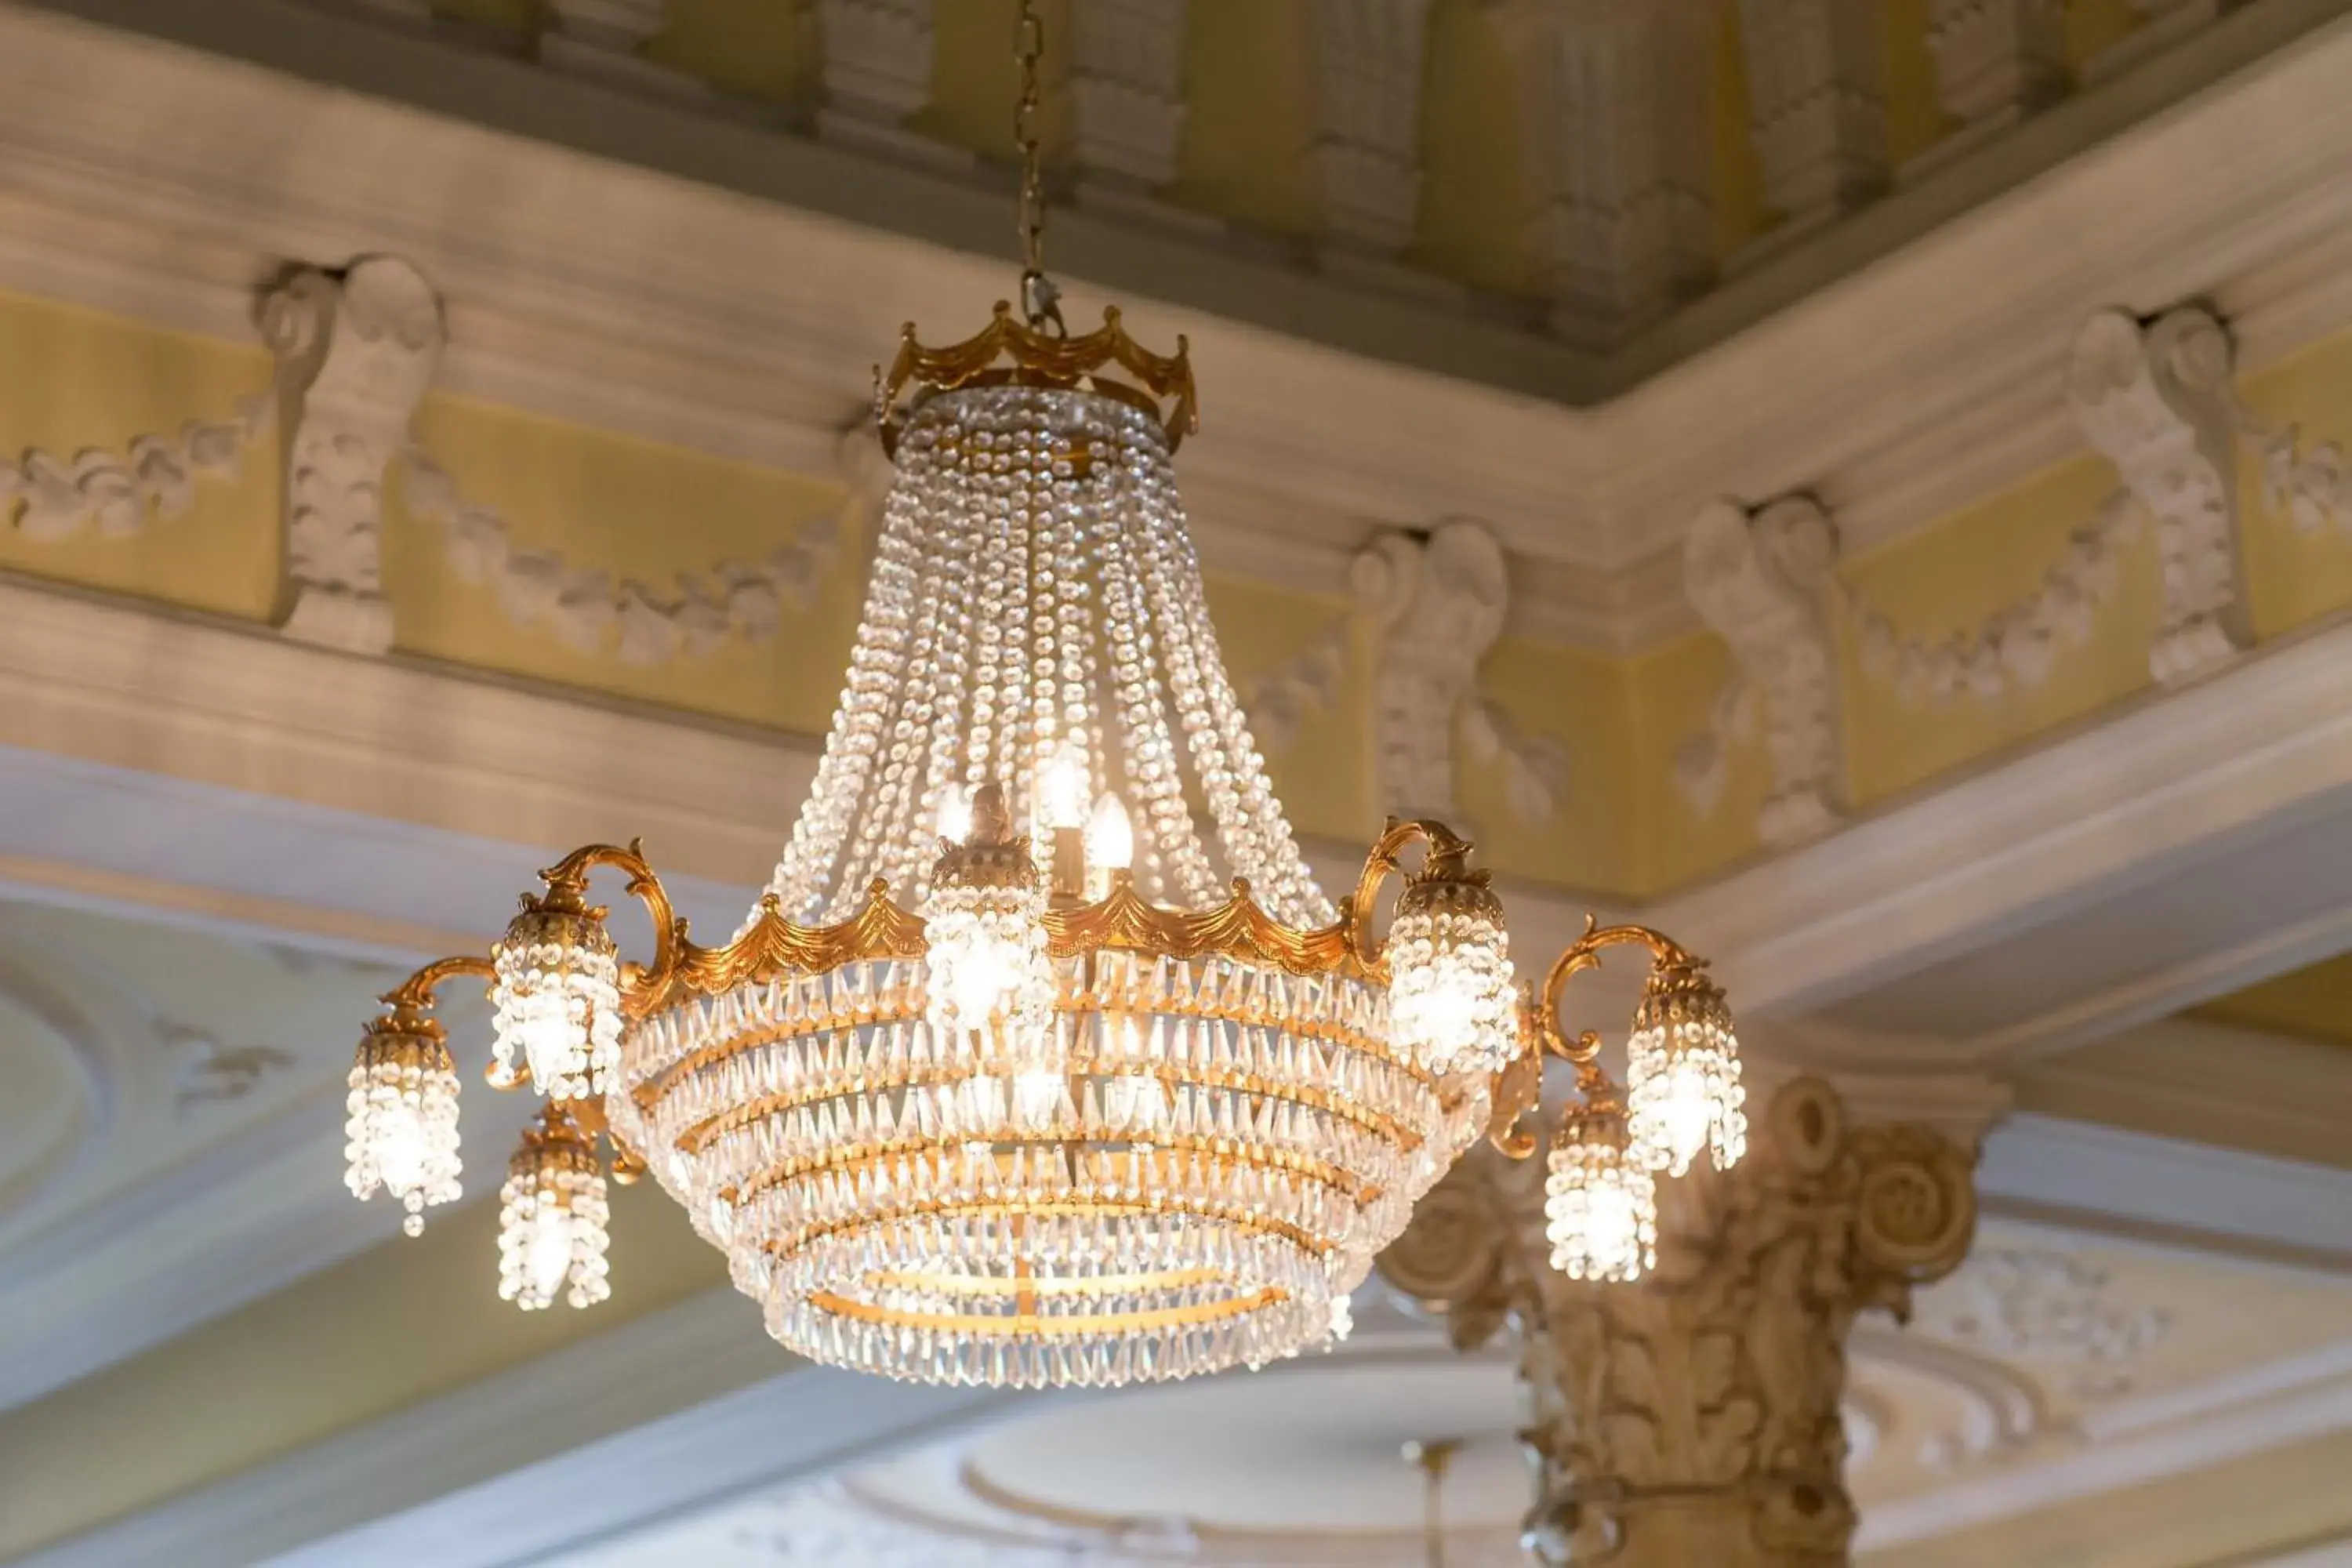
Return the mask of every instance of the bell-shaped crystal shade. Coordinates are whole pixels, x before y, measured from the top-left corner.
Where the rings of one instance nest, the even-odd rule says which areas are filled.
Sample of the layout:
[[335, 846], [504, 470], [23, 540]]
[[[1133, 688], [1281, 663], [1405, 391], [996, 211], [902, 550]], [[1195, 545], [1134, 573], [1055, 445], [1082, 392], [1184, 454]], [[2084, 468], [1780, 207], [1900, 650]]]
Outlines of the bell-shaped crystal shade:
[[1737, 1041], [1723, 994], [1693, 965], [1667, 965], [1654, 972], [1637, 1013], [1628, 1044], [1628, 1102], [1632, 1140], [1639, 1155], [1652, 1169], [1679, 1176], [1703, 1153], [1709, 1153], [1717, 1170], [1729, 1169], [1746, 1152], [1747, 1121]]
[[422, 1233], [424, 1209], [455, 1201], [460, 1195], [458, 1142], [458, 1079], [453, 1059], [436, 1025], [397, 1016], [380, 1021], [365, 1034], [347, 1082], [347, 1187], [364, 1201], [381, 1188], [401, 1202], [407, 1212], [403, 1229], [411, 1237]]
[[1632, 1283], [1655, 1266], [1656, 1222], [1655, 1178], [1631, 1146], [1623, 1120], [1613, 1112], [1571, 1112], [1559, 1142], [1549, 1155], [1545, 1200], [1546, 1231], [1552, 1267], [1574, 1279]]
[[1388, 952], [1391, 975], [1390, 1005], [1392, 1040], [1432, 1073], [1490, 1075], [1499, 1070], [1518, 1047], [1516, 982], [1502, 918], [1491, 900], [1413, 901], [1411, 891], [1391, 927]]
[[561, 1300], [583, 1309], [609, 1297], [606, 1183], [586, 1136], [559, 1103], [551, 1101], [539, 1125], [530, 1129], [511, 1162], [501, 1193], [499, 1296], [526, 1310], [544, 1310]]
[[586, 1099], [601, 1094], [617, 1061], [622, 1024], [617, 950], [598, 912], [532, 906], [517, 916], [493, 952], [495, 973], [491, 993], [495, 1019], [497, 1059], [509, 1072], [524, 1066], [540, 1091], [551, 1100]]

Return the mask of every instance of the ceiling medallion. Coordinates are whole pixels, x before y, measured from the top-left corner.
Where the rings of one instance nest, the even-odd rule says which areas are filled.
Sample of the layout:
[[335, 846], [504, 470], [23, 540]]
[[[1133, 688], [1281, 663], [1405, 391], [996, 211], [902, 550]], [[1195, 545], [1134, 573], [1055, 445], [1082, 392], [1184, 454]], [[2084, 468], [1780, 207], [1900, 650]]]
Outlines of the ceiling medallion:
[[[1040, 29], [1023, 6], [1023, 308], [951, 349], [907, 342], [877, 388], [877, 415], [896, 468], [847, 681], [813, 784], [768, 893], [726, 944], [695, 944], [638, 847], [590, 846], [551, 868], [488, 957], [443, 960], [388, 995], [352, 1070], [349, 1186], [402, 1201], [414, 1235], [425, 1209], [457, 1198], [457, 1067], [432, 1009], [435, 988], [458, 975], [488, 983], [497, 1023], [491, 1081], [546, 1097], [503, 1188], [500, 1294], [527, 1309], [604, 1298], [606, 1184], [648, 1172], [718, 1248], [780, 1342], [812, 1360], [916, 1381], [1024, 1386], [1121, 1384], [1265, 1363], [1344, 1333], [1347, 1300], [1425, 1192], [1483, 1134], [1526, 1153], [1545, 1050], [1577, 1059], [1592, 1092], [1555, 1157], [1553, 1232], [1570, 1272], [1616, 1279], [1638, 1273], [1655, 1227], [1650, 1170], [1738, 1155], [1738, 1068], [1721, 999], [1681, 951], [1645, 932], [1659, 960], [1622, 1100], [1550, 1021], [1560, 982], [1633, 927], [1592, 933], [1556, 967], [1541, 1009], [1517, 996], [1501, 905], [1465, 841], [1437, 822], [1391, 823], [1343, 903], [1328, 900], [1302, 858], [1221, 660], [1170, 459], [1197, 416], [1189, 362], [1140, 349], [1118, 323], [1071, 339], [1045, 276], [1034, 113]], [[623, 962], [587, 888], [599, 868], [618, 870], [652, 915], [656, 947], [647, 963]]]

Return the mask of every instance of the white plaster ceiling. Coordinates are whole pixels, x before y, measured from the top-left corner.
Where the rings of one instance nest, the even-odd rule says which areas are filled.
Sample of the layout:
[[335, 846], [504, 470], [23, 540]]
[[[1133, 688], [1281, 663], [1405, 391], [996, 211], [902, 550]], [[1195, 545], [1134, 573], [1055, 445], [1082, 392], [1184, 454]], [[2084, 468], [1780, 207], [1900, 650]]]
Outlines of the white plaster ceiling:
[[[1037, 1401], [987, 1430], [824, 1480], [749, 1499], [560, 1560], [564, 1568], [645, 1568], [686, 1562], [709, 1566], [856, 1561], [869, 1568], [1045, 1568], [1046, 1564], [1420, 1565], [1422, 1484], [1400, 1451], [1413, 1437], [1466, 1440], [1442, 1495], [1456, 1564], [1519, 1563], [1511, 1542], [1528, 1497], [1510, 1366], [1502, 1355], [1456, 1356], [1433, 1330], [1375, 1304], [1359, 1313], [1368, 1327], [1342, 1352], [1248, 1375], [1098, 1397]], [[2036, 1228], [1991, 1223], [1960, 1274], [1920, 1293], [1911, 1328], [1868, 1320], [1853, 1339], [1850, 1471], [1872, 1563], [1900, 1565], [1908, 1551], [1990, 1520], [2031, 1518], [2078, 1498], [2352, 1426], [2352, 1284], [2117, 1245], [2069, 1244]]]

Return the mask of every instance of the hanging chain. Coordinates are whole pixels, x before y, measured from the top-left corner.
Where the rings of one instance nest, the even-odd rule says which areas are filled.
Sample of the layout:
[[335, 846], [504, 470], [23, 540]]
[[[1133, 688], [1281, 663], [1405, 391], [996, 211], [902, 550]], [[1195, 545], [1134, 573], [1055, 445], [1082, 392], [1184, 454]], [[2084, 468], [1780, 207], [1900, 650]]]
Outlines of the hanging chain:
[[1058, 291], [1043, 271], [1045, 206], [1040, 144], [1035, 121], [1041, 105], [1040, 64], [1045, 47], [1045, 30], [1034, 0], [1020, 0], [1016, 47], [1021, 75], [1021, 90], [1014, 114], [1014, 138], [1021, 160], [1019, 221], [1023, 252], [1022, 304], [1030, 327], [1041, 331], [1050, 325], [1057, 335], [1067, 335], [1058, 308]]

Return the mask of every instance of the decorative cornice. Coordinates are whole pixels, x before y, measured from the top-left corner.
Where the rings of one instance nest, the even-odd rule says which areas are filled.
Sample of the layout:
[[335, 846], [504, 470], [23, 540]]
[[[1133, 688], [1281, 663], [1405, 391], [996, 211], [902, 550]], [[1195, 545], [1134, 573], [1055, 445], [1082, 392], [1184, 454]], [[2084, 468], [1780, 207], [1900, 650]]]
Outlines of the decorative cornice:
[[[2001, 168], [2041, 166], [2096, 142], [2100, 151], [2020, 187], [1603, 407], [1583, 415], [1242, 328], [1196, 333], [1211, 429], [1187, 458], [1188, 495], [1274, 489], [1301, 513], [1403, 527], [1457, 510], [1486, 517], [1520, 567], [1573, 583], [1576, 596], [1530, 592], [1514, 615], [1614, 652], [1692, 628], [1672, 580], [1676, 531], [1654, 520], [1690, 516], [1709, 494], [1830, 493], [1850, 551], [1933, 520], [2072, 450], [2049, 348], [2098, 293], [2153, 304], [2217, 289], [2228, 297], [2252, 365], [2352, 321], [2352, 268], [2320, 265], [2255, 268], [2328, 233], [2339, 216], [2333, 161], [2352, 120], [2338, 90], [2352, 34], [2320, 0], [2272, 0], [2219, 20], [2198, 47], [2039, 115], [2002, 141]], [[42, 11], [7, 14], [0, 81], [0, 283], [181, 326], [234, 336], [256, 280], [282, 255], [336, 256], [394, 243], [428, 267], [453, 302], [443, 385], [546, 413], [756, 460], [820, 470], [877, 349], [909, 311], [956, 313], [1003, 288], [996, 267], [530, 143], [496, 142], [522, 182], [594, 196], [490, 214], [468, 205], [463, 174], [490, 152], [486, 133], [383, 101], [118, 39]], [[775, 170], [760, 192], [826, 205], [846, 189], [872, 195], [852, 216], [886, 224], [919, 210], [997, 234], [1001, 209], [945, 177], [879, 163], [436, 45], [431, 37], [237, 0], [192, 9], [160, 0], [58, 0], [59, 5], [223, 47], [345, 60], [368, 94], [436, 79], [487, 121], [563, 137], [589, 118], [614, 156], [676, 169]], [[1098, 263], [1130, 287], [1181, 296], [1208, 268], [1234, 316], [1314, 333], [1329, 311], [1302, 308], [1295, 281], [1168, 234], [1148, 238], [1078, 212], [1058, 236], [1080, 273]], [[1409, 361], [1448, 344], [1452, 368], [1560, 396], [1590, 396], [1591, 365], [1406, 300], [1327, 281], [1331, 311], [1381, 329], [1357, 343]], [[1607, 374], [1619, 385], [1755, 310], [1783, 272], [1818, 281], [1822, 259], [1803, 245], [1722, 287], [1655, 343], [1630, 348]], [[1923, 182], [1839, 229], [1840, 256], [1986, 195], [1991, 174]], [[2042, 244], [2053, 222], [2098, 211], [2099, 256]], [[2223, 68], [2261, 62], [2163, 120], [2143, 117]], [[669, 236], [656, 272], [621, 241], [635, 232]], [[266, 191], [233, 173], [267, 164], [277, 172]], [[100, 95], [59, 92], [60, 81], [107, 81]], [[587, 215], [625, 208], [635, 222], [595, 225]], [[793, 266], [734, 265], [782, 254]]]
[[1882, 194], [1889, 179], [1880, 8], [1832, 0], [1740, 0], [1741, 37], [1752, 97], [1750, 134], [1762, 171], [1767, 201], [1795, 231], [1817, 226]]

